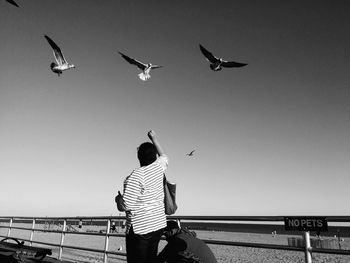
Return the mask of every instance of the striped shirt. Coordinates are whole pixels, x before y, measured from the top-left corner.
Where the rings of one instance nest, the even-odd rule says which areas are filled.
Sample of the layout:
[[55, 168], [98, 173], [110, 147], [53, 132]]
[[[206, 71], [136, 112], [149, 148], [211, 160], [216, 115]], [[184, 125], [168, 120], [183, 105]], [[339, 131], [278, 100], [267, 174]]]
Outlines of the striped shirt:
[[160, 229], [166, 227], [166, 216], [164, 210], [164, 189], [163, 182], [164, 172], [168, 165], [168, 157], [165, 155], [161, 155], [156, 161], [149, 165], [135, 169], [124, 181], [124, 190], [123, 197], [126, 209], [126, 232], [128, 233], [131, 226], [133, 226], [133, 230], [135, 234], [146, 234]]

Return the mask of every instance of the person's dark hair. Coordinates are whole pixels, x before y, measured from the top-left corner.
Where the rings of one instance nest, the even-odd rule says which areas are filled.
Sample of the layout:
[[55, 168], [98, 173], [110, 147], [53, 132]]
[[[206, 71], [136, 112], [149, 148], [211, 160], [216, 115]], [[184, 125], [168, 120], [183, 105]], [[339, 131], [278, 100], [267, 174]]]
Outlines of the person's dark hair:
[[157, 158], [157, 150], [153, 143], [147, 142], [145, 142], [140, 145], [138, 149], [138, 157], [141, 166], [146, 166], [154, 162]]

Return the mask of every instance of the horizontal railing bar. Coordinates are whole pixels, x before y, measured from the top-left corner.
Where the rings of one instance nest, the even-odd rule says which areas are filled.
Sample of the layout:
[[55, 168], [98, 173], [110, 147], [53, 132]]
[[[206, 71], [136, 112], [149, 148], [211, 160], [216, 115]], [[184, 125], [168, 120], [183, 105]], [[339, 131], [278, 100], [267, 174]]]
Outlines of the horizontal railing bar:
[[[50, 243], [38, 241], [30, 241], [33, 243], [45, 245], [50, 246], [59, 247], [59, 244]], [[31, 240], [26, 239], [21, 239], [21, 240], [30, 242], [29, 241]]]
[[[18, 238], [22, 241], [25, 241], [39, 244], [51, 246], [59, 247], [59, 244], [49, 243], [45, 242], [37, 241], [32, 240], [32, 241], [28, 239], [20, 238]], [[7, 236], [0, 235], [0, 237], [6, 238]]]
[[108, 236], [113, 237], [124, 237], [125, 239], [126, 234], [124, 233], [125, 234], [120, 234], [116, 233], [118, 234], [114, 233], [109, 233]]
[[[24, 230], [32, 231], [37, 232], [44, 232], [60, 234], [64, 233], [66, 234], [85, 235], [97, 236], [101, 236], [105, 237], [106, 235], [106, 233], [87, 232], [78, 232], [80, 231], [74, 232], [70, 231], [54, 230], [36, 229], [20, 227], [11, 227], [11, 229]], [[123, 234], [109, 233], [108, 236], [115, 237], [125, 237], [125, 234]], [[9, 227], [4, 226], [0, 226], [0, 228], [4, 228], [8, 229]]]
[[[61, 246], [64, 248], [75, 249], [79, 250], [90, 251], [100, 253], [104, 253], [105, 251], [101, 249], [88, 248], [84, 247], [72, 246], [66, 245]], [[31, 241], [28, 239], [23, 239], [21, 238], [20, 240], [34, 243], [43, 245], [56, 247], [60, 247], [60, 245], [58, 244], [44, 242], [38, 241]], [[121, 252], [107, 251], [106, 252], [106, 253], [111, 254], [117, 255], [126, 256], [126, 253]], [[0, 235], [0, 237], [7, 237], [5, 236], [4, 236]]]
[[[61, 230], [50, 230], [40, 229], [34, 228], [36, 229], [21, 227], [13, 227], [12, 225], [11, 229], [24, 230], [32, 231], [37, 232], [42, 232], [53, 233], [60, 234], [64, 233], [71, 234], [87, 234], [96, 235], [105, 236], [105, 234], [101, 233], [93, 233], [86, 232], [88, 233], [80, 232], [63, 231]], [[8, 227], [0, 226], [0, 228], [10, 228]]]
[[346, 255], [350, 255], [350, 250], [331, 249], [312, 248], [311, 247], [311, 252], [315, 253], [332, 254]]
[[[271, 221], [284, 221], [284, 217], [290, 217], [296, 215], [288, 215], [286, 216], [168, 216], [168, 219], [193, 220], [210, 221]], [[126, 218], [123, 216], [103, 216], [89, 217], [85, 216], [77, 217], [23, 217], [17, 216], [19, 217], [7, 216], [1, 216], [0, 219], [29, 220], [34, 220], [32, 219], [41, 220], [73, 220], [77, 221], [82, 220], [93, 220], [122, 219]], [[328, 216], [320, 215], [322, 217], [326, 217], [328, 222], [350, 222], [350, 216]], [[313, 216], [305, 215], [300, 215], [298, 216], [314, 217], [319, 215], [312, 215]]]
[[8, 227], [4, 226], [0, 226], [0, 228], [5, 228], [9, 229], [8, 228], [20, 230], [28, 230], [33, 231], [44, 232], [48, 232], [61, 233], [58, 231], [52, 230], [36, 229], [29, 228], [23, 227], [13, 227], [15, 226]]
[[[24, 230], [32, 231], [37, 232], [44, 232], [60, 234], [64, 233], [66, 234], [85, 235], [97, 236], [101, 236], [105, 237], [106, 233], [87, 232], [74, 232], [70, 231], [54, 230], [35, 229], [30, 228], [18, 227], [11, 227], [11, 229]], [[125, 237], [125, 234], [111, 233], [110, 233], [106, 236], [115, 237]], [[9, 227], [4, 226], [0, 226], [0, 228], [4, 228], [8, 229]]]
[[97, 236], [101, 236], [105, 237], [106, 235], [112, 237], [125, 237], [125, 234], [121, 234], [109, 233], [110, 234], [103, 233], [87, 232], [79, 232], [63, 231], [52, 231], [56, 233], [61, 233], [77, 235], [84, 235]]
[[[171, 219], [176, 220], [176, 219], [185, 220], [189, 220], [210, 221], [261, 221], [269, 221], [274, 222], [278, 221], [283, 222], [285, 217], [292, 217], [290, 216], [168, 216], [167, 219]], [[323, 216], [321, 217], [326, 217], [327, 221], [330, 222], [350, 222], [350, 216]], [[316, 217], [314, 216], [309, 216], [312, 217]]]
[[74, 217], [41, 217], [17, 216], [0, 216], [0, 219], [4, 219], [25, 220], [34, 220], [32, 219], [41, 220], [73, 220], [77, 221], [82, 220], [98, 220], [115, 219], [125, 219], [125, 216], [97, 216], [93, 217], [85, 216], [78, 217], [80, 216]]
[[208, 221], [284, 221], [283, 217], [279, 216], [264, 216], [260, 217], [244, 216], [168, 216], [167, 219], [174, 220], [178, 219], [181, 220], [189, 220]]
[[126, 253], [124, 252], [120, 252], [108, 251], [105, 253], [114, 255], [125, 256], [126, 258]]

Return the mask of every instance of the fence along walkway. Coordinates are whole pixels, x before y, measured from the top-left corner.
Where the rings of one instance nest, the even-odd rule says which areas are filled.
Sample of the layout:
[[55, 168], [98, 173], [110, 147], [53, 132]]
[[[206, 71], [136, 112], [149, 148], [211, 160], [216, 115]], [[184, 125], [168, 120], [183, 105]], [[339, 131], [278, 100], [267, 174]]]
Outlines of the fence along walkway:
[[[19, 239], [29, 242], [31, 246], [33, 243], [51, 247], [55, 247], [59, 249], [58, 255], [58, 259], [61, 259], [65, 248], [69, 249], [94, 252], [103, 254], [103, 262], [106, 263], [109, 255], [116, 255], [126, 257], [126, 252], [109, 251], [109, 239], [112, 237], [118, 237], [125, 238], [125, 234], [111, 232], [111, 226], [114, 226], [113, 222], [120, 222], [126, 219], [120, 216], [110, 217], [67, 217], [63, 218], [59, 217], [8, 217], [0, 217], [0, 229], [7, 229], [7, 235], [0, 235], [1, 238], [17, 236], [11, 236], [11, 230], [21, 230], [30, 232], [29, 239]], [[305, 262], [310, 263], [311, 261], [309, 256], [310, 252], [343, 255], [350, 255], [350, 250], [314, 248], [311, 247], [308, 232], [304, 234], [305, 242], [305, 247], [297, 247], [274, 244], [239, 242], [219, 240], [203, 239], [207, 244], [211, 244], [227, 246], [234, 246], [282, 250], [305, 252]], [[255, 216], [169, 216], [168, 219], [177, 220], [181, 222], [191, 221], [192, 222], [223, 222], [227, 223], [238, 222], [247, 222], [254, 227], [262, 222], [273, 222], [277, 224], [283, 222], [284, 217], [280, 216], [267, 216], [263, 217]], [[104, 249], [98, 249], [79, 246], [64, 245], [66, 235], [74, 235], [97, 236], [104, 237]], [[37, 241], [33, 241], [34, 232], [44, 232], [60, 234], [60, 244]], [[106, 227], [104, 231], [94, 232], [80, 232], [76, 230], [83, 226], [83, 222], [92, 224], [98, 222]], [[337, 223], [350, 223], [350, 216], [330, 216], [326, 218], [328, 222]], [[32, 227], [24, 227], [14, 226], [14, 223], [30, 223]], [[50, 230], [51, 223], [59, 226], [60, 229]], [[72, 226], [72, 222], [78, 222], [78, 226]]]

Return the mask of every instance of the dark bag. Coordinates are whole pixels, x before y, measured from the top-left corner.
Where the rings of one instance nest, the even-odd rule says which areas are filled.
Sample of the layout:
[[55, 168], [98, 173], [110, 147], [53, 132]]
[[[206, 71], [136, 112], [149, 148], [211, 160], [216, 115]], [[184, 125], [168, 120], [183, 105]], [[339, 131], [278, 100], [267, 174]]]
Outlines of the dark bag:
[[176, 198], [176, 184], [171, 183], [168, 181], [166, 179], [165, 174], [163, 179], [164, 183], [164, 200], [165, 214], [167, 215], [171, 215], [175, 213], [177, 209], [177, 206], [175, 198]]
[[[3, 263], [32, 262], [39, 261], [44, 259], [46, 255], [51, 255], [52, 253], [51, 249], [29, 246], [24, 245], [24, 241], [20, 242], [17, 238], [5, 238], [0, 241], [0, 262]], [[12, 240], [16, 242], [16, 243], [5, 242], [8, 240]]]

